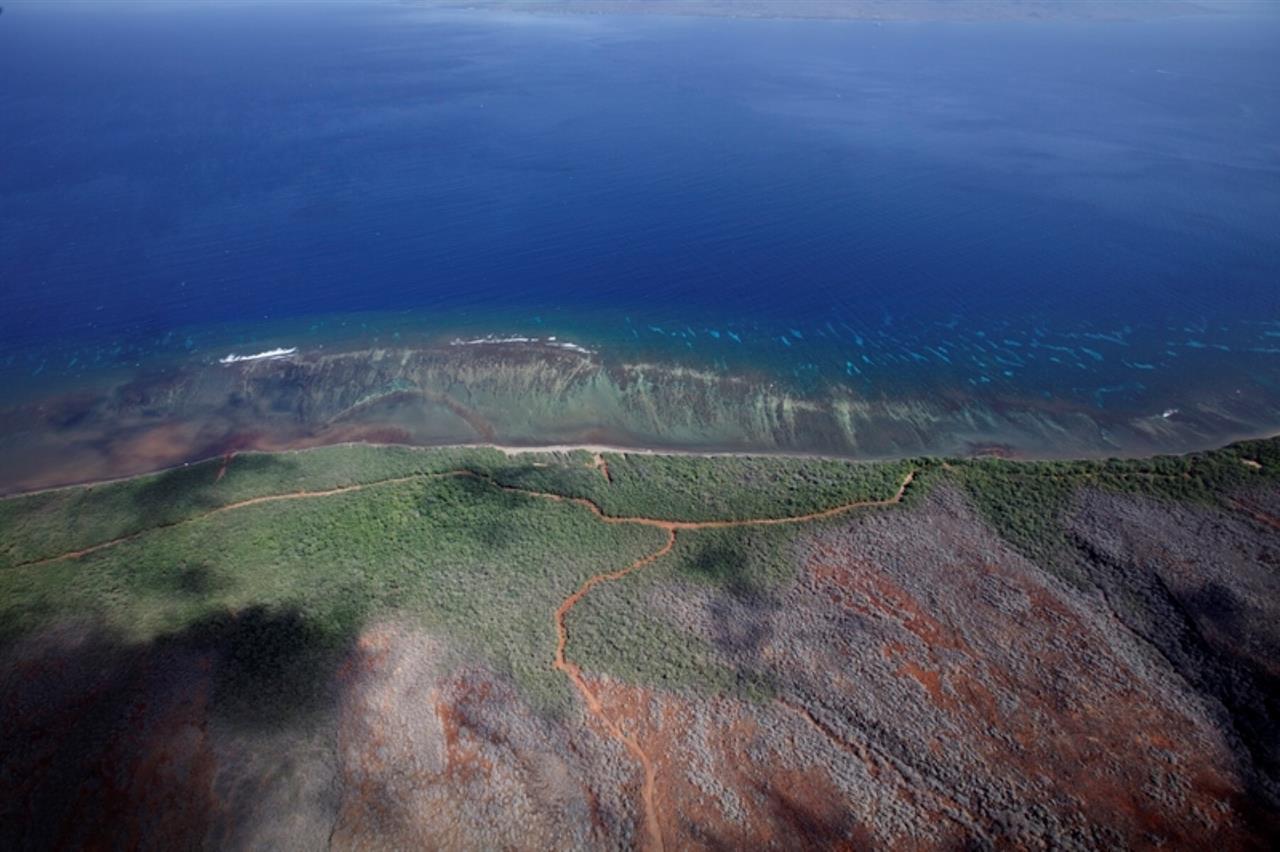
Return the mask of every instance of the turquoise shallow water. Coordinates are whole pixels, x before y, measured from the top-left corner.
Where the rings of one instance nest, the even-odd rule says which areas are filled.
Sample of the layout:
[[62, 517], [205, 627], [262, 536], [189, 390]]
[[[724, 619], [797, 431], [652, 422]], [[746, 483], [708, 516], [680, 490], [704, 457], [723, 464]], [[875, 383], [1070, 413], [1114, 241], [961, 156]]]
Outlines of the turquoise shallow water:
[[497, 335], [560, 336], [617, 359], [682, 361], [718, 371], [757, 370], [803, 391], [839, 384], [865, 396], [977, 398], [1005, 405], [1085, 405], [1106, 413], [1158, 413], [1212, 391], [1280, 399], [1280, 68], [1277, 21], [1218, 17], [1121, 24], [968, 25], [436, 15], [394, 4], [18, 4], [0, 18], [0, 275], [0, 378], [12, 398], [279, 344], [313, 349]]

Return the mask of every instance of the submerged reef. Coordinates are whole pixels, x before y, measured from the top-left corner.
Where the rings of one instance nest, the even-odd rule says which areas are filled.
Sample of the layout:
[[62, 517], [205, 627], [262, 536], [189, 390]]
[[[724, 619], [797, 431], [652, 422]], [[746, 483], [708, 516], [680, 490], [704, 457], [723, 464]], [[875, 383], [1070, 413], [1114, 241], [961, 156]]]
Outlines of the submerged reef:
[[523, 446], [589, 444], [673, 450], [809, 453], [876, 459], [932, 454], [1059, 458], [1189, 451], [1268, 431], [1276, 416], [1267, 402], [1229, 391], [1173, 410], [1132, 413], [1105, 411], [1083, 403], [1028, 397], [973, 396], [960, 390], [870, 396], [838, 383], [802, 391], [764, 373], [714, 371], [671, 363], [614, 360], [553, 342], [497, 340], [482, 346], [430, 346], [319, 353], [305, 351], [285, 357], [187, 365], [167, 372], [138, 375], [111, 385], [53, 395], [0, 409], [0, 490], [7, 492], [137, 473], [245, 449], [275, 450], [355, 441], [416, 444], [498, 443]]

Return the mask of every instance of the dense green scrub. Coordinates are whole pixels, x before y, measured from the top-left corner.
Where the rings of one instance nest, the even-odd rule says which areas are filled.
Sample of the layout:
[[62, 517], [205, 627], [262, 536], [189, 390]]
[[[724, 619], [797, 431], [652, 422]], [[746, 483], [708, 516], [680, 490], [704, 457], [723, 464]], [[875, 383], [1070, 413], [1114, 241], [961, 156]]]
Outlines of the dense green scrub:
[[91, 616], [136, 642], [181, 631], [220, 612], [259, 609], [293, 612], [307, 624], [309, 641], [342, 642], [366, 622], [380, 616], [408, 617], [472, 647], [516, 679], [545, 707], [567, 699], [565, 684], [549, 667], [555, 642], [550, 613], [585, 579], [598, 571], [621, 567], [662, 545], [662, 531], [630, 525], [603, 525], [584, 507], [504, 492], [472, 479], [449, 477], [409, 481], [321, 498], [267, 503], [202, 517], [155, 531], [82, 557], [0, 571], [0, 617], [8, 634], [25, 632], [53, 619]]
[[[708, 694], [729, 693], [754, 701], [772, 696], [772, 687], [761, 666], [730, 664], [726, 659], [743, 657], [742, 650], [761, 638], [743, 634], [742, 627], [753, 621], [739, 615], [773, 607], [773, 594], [795, 572], [789, 545], [812, 523], [789, 527], [739, 528], [680, 532], [672, 555], [623, 582], [598, 587], [571, 612], [567, 622], [576, 658], [585, 669], [609, 673], [624, 680]], [[710, 627], [681, 624], [689, 601], [706, 592], [711, 602], [706, 606], [715, 622]]]
[[606, 454], [610, 480], [589, 467], [590, 455], [576, 452], [569, 458], [571, 478], [562, 469], [521, 467], [490, 471], [501, 481], [537, 489], [558, 490], [590, 499], [612, 516], [639, 516], [682, 521], [735, 520], [798, 515], [819, 511], [853, 500], [892, 496], [906, 474], [918, 464], [912, 461], [872, 464], [818, 458], [717, 456], [666, 456], [643, 454]]
[[[857, 511], [903, 511], [940, 481], [961, 487], [992, 526], [1026, 556], [1070, 576], [1069, 546], [1061, 519], [1075, 489], [1089, 486], [1211, 504], [1280, 473], [1280, 441], [1241, 443], [1214, 453], [1136, 461], [1021, 463], [998, 461], [858, 463], [822, 459], [607, 455], [608, 479], [587, 452], [507, 455], [495, 450], [341, 446], [294, 453], [240, 455], [224, 469], [220, 459], [125, 481], [45, 492], [0, 501], [0, 641], [11, 642], [51, 624], [92, 621], [135, 643], [148, 642], [245, 613], [289, 613], [291, 629], [248, 644], [262, 671], [294, 664], [298, 642], [329, 652], [350, 641], [362, 625], [381, 618], [409, 619], [441, 634], [513, 677], [536, 705], [552, 713], [570, 707], [571, 689], [551, 665], [555, 648], [553, 613], [563, 600], [593, 574], [620, 569], [663, 547], [666, 531], [636, 524], [605, 524], [583, 505], [504, 490], [500, 485], [592, 500], [608, 515], [697, 520], [796, 516], [856, 501], [891, 498], [909, 471], [918, 473], [903, 505]], [[791, 543], [806, 525], [682, 531], [671, 554], [622, 581], [600, 585], [569, 614], [570, 655], [586, 668], [636, 681], [765, 697], [771, 687], [754, 671], [727, 670], [704, 638], [661, 612], [661, 593], [705, 587], [726, 593], [727, 607], [763, 607], [794, 572]], [[258, 497], [353, 487], [359, 490], [218, 509]], [[49, 558], [120, 538], [117, 543], [75, 558]]]
[[234, 457], [220, 479], [223, 459], [215, 459], [149, 475], [94, 486], [57, 489], [0, 501], [0, 530], [4, 531], [0, 552], [0, 566], [31, 561], [152, 528], [180, 522], [217, 507], [260, 496], [307, 490], [322, 490], [462, 467], [464, 454], [470, 463], [481, 464], [504, 457], [496, 451], [415, 450], [409, 448], [354, 445], [322, 448], [302, 453], [244, 454]]
[[[608, 514], [700, 519], [785, 515], [818, 510], [853, 500], [887, 496], [897, 488], [898, 467], [787, 459], [609, 457], [611, 483], [587, 453], [506, 455], [495, 450], [380, 448], [346, 445], [296, 453], [241, 455], [225, 467], [217, 460], [124, 481], [45, 492], [0, 501], [0, 635], [11, 640], [50, 623], [90, 618], [135, 642], [151, 641], [236, 612], [289, 612], [295, 640], [323, 646], [339, 646], [373, 618], [410, 618], [479, 652], [495, 667], [513, 676], [536, 703], [547, 709], [565, 707], [568, 685], [550, 666], [556, 644], [552, 616], [562, 600], [594, 573], [620, 569], [663, 546], [665, 532], [643, 525], [602, 523], [586, 506], [507, 490], [497, 484], [593, 500]], [[357, 490], [220, 509], [253, 498], [353, 487]], [[52, 558], [119, 539], [112, 545], [74, 558]]]
[[160, 526], [174, 524], [219, 507], [260, 496], [331, 489], [465, 469], [509, 486], [590, 499], [610, 515], [686, 520], [737, 519], [807, 513], [855, 499], [891, 494], [912, 463], [864, 464], [834, 460], [775, 457], [714, 457], [607, 454], [611, 483], [584, 452], [509, 455], [487, 448], [420, 448], [347, 445], [289, 453], [236, 455], [220, 479], [221, 458], [132, 479], [94, 486], [65, 488], [0, 500], [0, 567], [34, 561]]

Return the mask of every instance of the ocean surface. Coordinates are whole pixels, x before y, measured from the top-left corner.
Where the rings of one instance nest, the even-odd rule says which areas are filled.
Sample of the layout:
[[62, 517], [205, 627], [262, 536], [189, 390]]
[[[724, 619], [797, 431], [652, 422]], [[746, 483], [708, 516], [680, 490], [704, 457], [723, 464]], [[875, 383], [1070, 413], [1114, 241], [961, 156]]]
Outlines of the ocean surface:
[[559, 336], [609, 356], [690, 362], [715, 371], [761, 370], [802, 390], [842, 383], [867, 396], [955, 395], [1159, 414], [1211, 391], [1280, 398], [1280, 20], [1215, 15], [1129, 23], [878, 23], [428, 12], [404, 3], [18, 3], [0, 15], [0, 395], [15, 398], [127, 372], [285, 345], [308, 349], [465, 336]]

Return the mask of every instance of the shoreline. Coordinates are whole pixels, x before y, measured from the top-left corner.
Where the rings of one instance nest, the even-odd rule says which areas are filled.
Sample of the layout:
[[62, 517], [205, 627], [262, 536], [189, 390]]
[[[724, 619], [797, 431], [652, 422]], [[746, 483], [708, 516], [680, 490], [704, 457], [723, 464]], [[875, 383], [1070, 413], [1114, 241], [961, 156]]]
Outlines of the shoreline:
[[705, 371], [678, 363], [614, 361], [540, 343], [529, 345], [498, 341], [486, 346], [390, 347], [207, 364], [160, 375], [140, 375], [97, 393], [61, 393], [24, 406], [0, 408], [0, 495], [9, 496], [132, 478], [235, 453], [297, 451], [314, 447], [359, 444], [423, 448], [486, 447], [509, 455], [576, 451], [710, 457], [787, 457], [883, 463], [902, 459], [995, 457], [1030, 461], [1135, 458], [1191, 453], [1280, 433], [1280, 398], [1241, 381], [1215, 389], [1189, 385], [1154, 411], [1096, 407], [1074, 400], [898, 388], [899, 395], [879, 396], [836, 383], [807, 391], [776, 382], [767, 375]]
[[[411, 444], [361, 441], [356, 440], [272, 450], [252, 449], [208, 456], [189, 461], [121, 476], [86, 480], [27, 490], [0, 493], [0, 502], [79, 488], [90, 488], [126, 482], [149, 476], [154, 476], [239, 455], [287, 456], [334, 448], [368, 447], [375, 449], [401, 449], [413, 451], [458, 450], [494, 450], [507, 456], [559, 454], [577, 452], [654, 456], [705, 458], [773, 458], [834, 461], [869, 465], [899, 462], [915, 456], [862, 458], [830, 453], [789, 451], [684, 450], [599, 444], [568, 444], [522, 445], [491, 443], [471, 443]], [[1280, 438], [1280, 430], [1248, 435], [1241, 435], [1219, 444], [1177, 453], [1123, 454], [1059, 457], [1023, 456], [1009, 458], [992, 455], [956, 456], [941, 454], [919, 456], [938, 460], [969, 459], [995, 459], [1012, 464], [1045, 462], [1100, 461], [1113, 458], [1129, 460], [1184, 456], [1228, 447], [1240, 442]]]

